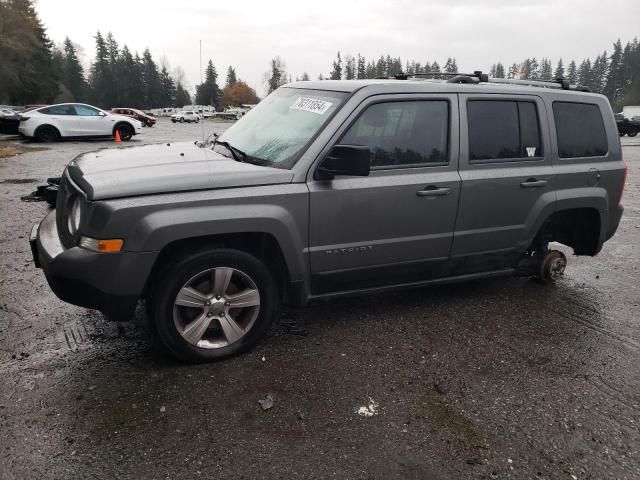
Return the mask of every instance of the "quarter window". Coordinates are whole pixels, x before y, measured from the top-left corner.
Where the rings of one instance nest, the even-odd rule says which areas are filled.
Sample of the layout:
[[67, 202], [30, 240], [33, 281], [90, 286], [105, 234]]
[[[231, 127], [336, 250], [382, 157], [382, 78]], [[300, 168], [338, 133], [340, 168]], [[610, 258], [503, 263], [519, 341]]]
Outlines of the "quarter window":
[[530, 101], [484, 100], [475, 100], [467, 102], [467, 110], [469, 137], [469, 158], [471, 162], [478, 161], [494, 161], [524, 159], [539, 159], [543, 154], [541, 142], [538, 116], [536, 103]]
[[569, 158], [603, 156], [608, 152], [608, 145], [604, 125], [599, 107], [594, 104], [563, 102], [553, 102], [553, 108], [558, 144], [558, 153], [560, 158]]
[[444, 100], [430, 100], [426, 101], [411, 101], [380, 103], [369, 106], [348, 130], [339, 143], [368, 146], [372, 151], [371, 164], [372, 168], [386, 168], [402, 166], [443, 165], [448, 162], [448, 136], [449, 114], [448, 102]]

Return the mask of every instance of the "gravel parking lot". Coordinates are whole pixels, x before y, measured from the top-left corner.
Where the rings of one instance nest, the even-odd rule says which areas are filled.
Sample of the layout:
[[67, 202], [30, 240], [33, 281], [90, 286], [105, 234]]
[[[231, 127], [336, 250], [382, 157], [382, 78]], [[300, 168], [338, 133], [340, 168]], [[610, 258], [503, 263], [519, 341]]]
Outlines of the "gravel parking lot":
[[[640, 479], [640, 140], [623, 138], [623, 153], [629, 169], [623, 202], [626, 209], [617, 234], [596, 258], [570, 257], [565, 277], [555, 286], [545, 286], [520, 278], [506, 278], [316, 303], [302, 310], [287, 310], [267, 338], [254, 351], [234, 359], [210, 365], [186, 366], [161, 356], [146, 340], [142, 308], [132, 324], [111, 324], [99, 313], [64, 304], [51, 293], [41, 272], [33, 267], [28, 241], [29, 227], [45, 215], [47, 204], [19, 201], [48, 177], [59, 175], [67, 162], [81, 152], [103, 148], [198, 139], [202, 125], [175, 124], [165, 119], [126, 145], [105, 141], [70, 141], [47, 145], [47, 149], [0, 160], [0, 478], [265, 478], [442, 479], [447, 478]], [[205, 122], [205, 132], [223, 131], [230, 123]], [[264, 412], [257, 401], [271, 394], [275, 407]], [[0, 148], [22, 142], [0, 138]], [[370, 416], [357, 414], [361, 406]]]

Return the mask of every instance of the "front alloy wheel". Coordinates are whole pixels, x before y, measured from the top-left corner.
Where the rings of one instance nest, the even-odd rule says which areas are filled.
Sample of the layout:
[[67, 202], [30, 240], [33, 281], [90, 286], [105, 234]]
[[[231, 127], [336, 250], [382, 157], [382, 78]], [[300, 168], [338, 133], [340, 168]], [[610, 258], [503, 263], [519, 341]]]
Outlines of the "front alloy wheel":
[[153, 280], [146, 303], [153, 330], [166, 349], [177, 358], [190, 362], [210, 361], [235, 355], [251, 348], [266, 334], [276, 314], [278, 303], [278, 284], [264, 262], [249, 253], [231, 249], [216, 248], [184, 252], [163, 265]]
[[260, 293], [254, 281], [245, 272], [225, 266], [206, 270], [189, 279], [179, 291], [174, 301], [173, 316], [175, 327], [184, 340], [197, 347], [207, 349], [224, 347], [239, 341], [253, 327], [260, 310]]

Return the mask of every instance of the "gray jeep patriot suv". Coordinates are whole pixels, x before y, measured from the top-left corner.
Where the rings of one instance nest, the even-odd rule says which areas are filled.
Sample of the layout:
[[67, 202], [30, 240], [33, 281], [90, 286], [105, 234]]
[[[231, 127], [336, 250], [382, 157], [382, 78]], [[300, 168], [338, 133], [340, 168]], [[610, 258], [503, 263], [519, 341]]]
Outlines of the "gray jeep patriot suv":
[[163, 144], [85, 153], [72, 161], [63, 174], [55, 210], [33, 229], [30, 236], [36, 266], [41, 266], [54, 293], [64, 301], [101, 311], [113, 319], [127, 319], [142, 298], [156, 333], [170, 353], [186, 361], [206, 361], [232, 355], [252, 347], [266, 333], [281, 303], [301, 305], [312, 299], [517, 273], [551, 281], [563, 272], [567, 261], [562, 253], [548, 248], [550, 241], [570, 246], [576, 255], [596, 255], [617, 229], [623, 209], [620, 204], [626, 172], [614, 115], [606, 98], [560, 81], [553, 83], [490, 80], [477, 72], [439, 80], [399, 77], [376, 80], [299, 82], [277, 89], [219, 137], [200, 144]]

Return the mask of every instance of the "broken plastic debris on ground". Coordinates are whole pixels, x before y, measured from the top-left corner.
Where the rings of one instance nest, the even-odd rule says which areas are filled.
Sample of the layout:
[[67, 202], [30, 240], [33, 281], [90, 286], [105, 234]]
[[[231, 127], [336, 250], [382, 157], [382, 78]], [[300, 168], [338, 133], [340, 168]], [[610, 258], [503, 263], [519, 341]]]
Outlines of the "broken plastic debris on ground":
[[368, 397], [370, 403], [366, 406], [362, 406], [357, 409], [356, 412], [359, 415], [367, 417], [371, 417], [377, 415], [378, 415], [378, 403], [370, 397]]

